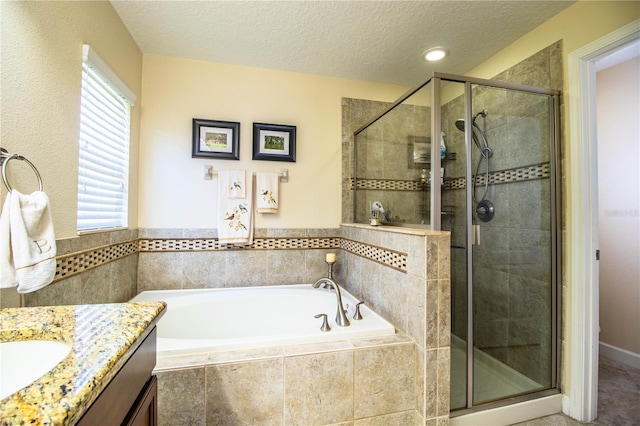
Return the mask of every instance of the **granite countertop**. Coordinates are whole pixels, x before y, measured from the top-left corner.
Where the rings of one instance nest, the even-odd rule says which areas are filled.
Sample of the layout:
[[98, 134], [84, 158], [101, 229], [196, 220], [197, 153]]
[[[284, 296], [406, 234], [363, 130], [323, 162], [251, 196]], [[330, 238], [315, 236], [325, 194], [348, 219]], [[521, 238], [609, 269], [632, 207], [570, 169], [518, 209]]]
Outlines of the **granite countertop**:
[[0, 425], [26, 424], [41, 425], [70, 425], [76, 423], [134, 352], [163, 314], [166, 306], [165, 302], [139, 302], [133, 303], [17, 308], [4, 309], [0, 311], [0, 342], [37, 339], [61, 341], [72, 345], [71, 351], [60, 363], [46, 374], [26, 387], [0, 401]]

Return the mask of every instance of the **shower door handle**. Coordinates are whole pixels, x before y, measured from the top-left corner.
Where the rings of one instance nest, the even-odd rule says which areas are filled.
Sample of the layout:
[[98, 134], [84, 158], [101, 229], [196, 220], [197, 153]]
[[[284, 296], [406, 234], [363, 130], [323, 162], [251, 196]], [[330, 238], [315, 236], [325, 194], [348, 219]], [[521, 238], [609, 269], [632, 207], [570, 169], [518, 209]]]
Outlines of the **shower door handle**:
[[480, 245], [480, 225], [472, 225], [472, 245]]

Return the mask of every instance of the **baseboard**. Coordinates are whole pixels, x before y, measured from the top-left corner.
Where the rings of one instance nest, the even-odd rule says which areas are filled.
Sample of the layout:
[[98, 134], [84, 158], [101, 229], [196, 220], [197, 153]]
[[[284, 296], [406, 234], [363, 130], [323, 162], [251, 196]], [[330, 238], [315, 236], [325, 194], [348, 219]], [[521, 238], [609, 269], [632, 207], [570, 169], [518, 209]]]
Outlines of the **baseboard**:
[[571, 415], [571, 411], [572, 403], [571, 399], [568, 395], [564, 394], [562, 394], [562, 412], [565, 414], [569, 416]]
[[599, 342], [599, 351], [600, 355], [605, 357], [622, 363], [630, 366], [634, 368], [640, 368], [640, 355], [633, 352], [629, 351], [607, 344], [603, 342]]

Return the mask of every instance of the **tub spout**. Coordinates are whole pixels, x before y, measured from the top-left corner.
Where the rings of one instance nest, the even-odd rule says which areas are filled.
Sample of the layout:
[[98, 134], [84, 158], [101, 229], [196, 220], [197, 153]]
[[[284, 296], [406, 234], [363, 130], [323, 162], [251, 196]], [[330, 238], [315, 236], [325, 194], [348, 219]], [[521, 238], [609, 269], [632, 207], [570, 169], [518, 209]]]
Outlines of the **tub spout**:
[[337, 325], [344, 327], [350, 326], [350, 323], [344, 311], [342, 302], [341, 293], [338, 284], [330, 278], [324, 277], [317, 280], [312, 286], [317, 289], [321, 285], [334, 289], [336, 293], [337, 301], [337, 308], [336, 321]]

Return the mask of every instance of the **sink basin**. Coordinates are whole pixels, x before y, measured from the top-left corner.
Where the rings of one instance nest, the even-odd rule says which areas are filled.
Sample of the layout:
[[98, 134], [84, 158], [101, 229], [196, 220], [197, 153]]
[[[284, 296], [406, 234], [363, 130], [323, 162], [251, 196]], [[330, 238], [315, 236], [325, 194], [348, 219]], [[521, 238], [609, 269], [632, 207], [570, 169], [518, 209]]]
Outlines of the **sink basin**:
[[0, 343], [0, 400], [25, 387], [41, 377], [62, 361], [71, 350], [71, 345], [62, 342], [45, 340], [28, 340], [24, 341], [13, 341]]

